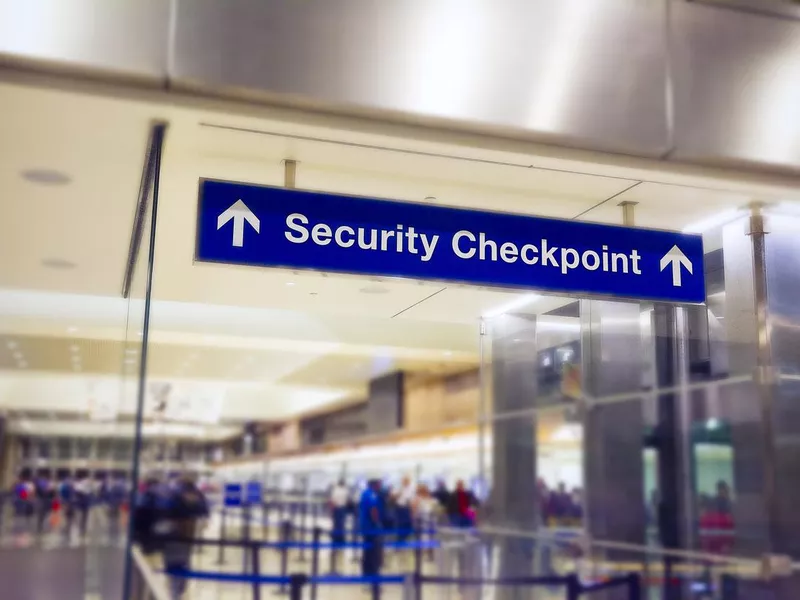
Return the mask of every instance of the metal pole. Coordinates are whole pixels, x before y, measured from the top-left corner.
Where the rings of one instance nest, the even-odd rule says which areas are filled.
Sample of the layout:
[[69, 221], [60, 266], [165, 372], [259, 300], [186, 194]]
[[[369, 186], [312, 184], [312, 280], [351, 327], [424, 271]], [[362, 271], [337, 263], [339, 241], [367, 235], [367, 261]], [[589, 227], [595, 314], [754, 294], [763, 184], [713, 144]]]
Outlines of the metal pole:
[[295, 189], [296, 185], [296, 177], [297, 163], [295, 160], [287, 159], [284, 162], [284, 186], [288, 189]]
[[[222, 521], [219, 528], [219, 536], [221, 541], [225, 542], [226, 535], [225, 526], [226, 516], [228, 513], [227, 509], [223, 505], [222, 510]], [[217, 565], [225, 565], [225, 544], [223, 543], [219, 545], [217, 552]]]
[[[319, 549], [321, 534], [321, 530], [319, 527], [315, 527], [313, 533], [312, 565], [311, 566], [311, 600], [316, 600], [317, 596], [317, 578], [319, 574]], [[333, 554], [333, 549], [331, 549], [331, 553]]]
[[[288, 546], [291, 536], [291, 522], [287, 520], [282, 522], [280, 539], [281, 543], [280, 549], [281, 569], [281, 576], [284, 577], [287, 575], [288, 565]], [[283, 595], [286, 591], [286, 587], [284, 583], [281, 583], [278, 593]]]
[[479, 324], [479, 387], [478, 446], [478, 459], [479, 479], [482, 491], [487, 482], [486, 473], [486, 444], [485, 439], [488, 416], [487, 412], [487, 401], [483, 374], [486, 367], [484, 363], [485, 359], [485, 351], [484, 349], [486, 333], [486, 321], [481, 317]]
[[639, 203], [634, 201], [624, 201], [617, 204], [622, 208], [623, 226], [634, 227], [635, 225], [635, 206]]
[[257, 542], [253, 542], [250, 547], [252, 553], [251, 557], [252, 561], [252, 574], [254, 578], [253, 583], [253, 600], [260, 600], [261, 595], [260, 590], [261, 586], [258, 578], [260, 577], [260, 547]]
[[779, 517], [780, 509], [776, 486], [776, 456], [774, 442], [774, 387], [776, 380], [772, 359], [768, 305], [768, 292], [766, 268], [765, 237], [767, 233], [761, 205], [755, 202], [751, 207], [751, 213], [747, 233], [750, 237], [752, 246], [754, 298], [757, 332], [757, 360], [755, 378], [759, 393], [762, 432], [765, 507], [769, 536], [767, 551], [775, 552], [774, 544], [783, 536], [779, 526], [781, 521]]
[[290, 576], [290, 600], [302, 600], [302, 589], [307, 580], [306, 575], [301, 573], [295, 573]]

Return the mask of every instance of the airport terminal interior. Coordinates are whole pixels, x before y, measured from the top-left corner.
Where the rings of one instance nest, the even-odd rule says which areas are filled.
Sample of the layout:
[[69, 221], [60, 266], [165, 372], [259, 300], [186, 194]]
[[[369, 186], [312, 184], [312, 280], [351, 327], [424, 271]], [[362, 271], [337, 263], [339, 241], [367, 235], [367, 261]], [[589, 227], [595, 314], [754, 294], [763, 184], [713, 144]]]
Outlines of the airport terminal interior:
[[[523, 44], [521, 28], [470, 5], [451, 28], [433, 8], [395, 9], [392, 24], [372, 11], [351, 15], [354, 31], [371, 33], [399, 80], [388, 82], [330, 26], [344, 18], [330, 8], [236, 1], [228, 11], [209, 1], [171, 3], [170, 27], [150, 28], [158, 2], [94, 9], [95, 25], [117, 34], [118, 53], [96, 54], [103, 43], [74, 23], [63, 25], [85, 48], [34, 25], [42, 16], [0, 5], [0, 109], [0, 589], [1, 599], [255, 600], [279, 594], [292, 600], [438, 598], [477, 600], [789, 600], [800, 596], [800, 453], [800, 337], [800, 119], [800, 15], [791, 1], [755, 14], [749, 2], [665, 0], [663, 11], [604, 0], [579, 10], [575, 1], [535, 14], [555, 25], [540, 44], [565, 43], [533, 60], [537, 86], [524, 119], [510, 99], [497, 114], [471, 82], [494, 62], [513, 72], [507, 51], [481, 49], [480, 25], [513, 28], [508, 44]], [[685, 110], [705, 89], [676, 64], [675, 104], [651, 89], [661, 72], [627, 63], [616, 75], [643, 92], [607, 87], [581, 70], [611, 59], [595, 49], [629, 27], [643, 35], [670, 12], [692, 41], [714, 24], [761, 56], [760, 77], [738, 100], [724, 90], [703, 99], [710, 115], [729, 98], [743, 123], [709, 117], [688, 128]], [[258, 27], [267, 27], [292, 59], [236, 64]], [[398, 32], [414, 23], [430, 60], [418, 62], [388, 50], [403, 46]], [[170, 65], [164, 86], [147, 71], [163, 53]], [[643, 118], [640, 109], [663, 103], [668, 119]], [[573, 99], [581, 92], [598, 107], [591, 118]], [[204, 44], [225, 46], [208, 71]], [[368, 74], [342, 82], [341, 61]], [[53, 42], [39, 47], [20, 34], [22, 27]], [[232, 18], [243, 34], [236, 44], [230, 36]], [[318, 44], [302, 46], [301, 37], [319, 33]], [[637, 36], [612, 46], [615, 57]], [[457, 53], [474, 68], [453, 67]], [[277, 71], [256, 82], [254, 69]]]

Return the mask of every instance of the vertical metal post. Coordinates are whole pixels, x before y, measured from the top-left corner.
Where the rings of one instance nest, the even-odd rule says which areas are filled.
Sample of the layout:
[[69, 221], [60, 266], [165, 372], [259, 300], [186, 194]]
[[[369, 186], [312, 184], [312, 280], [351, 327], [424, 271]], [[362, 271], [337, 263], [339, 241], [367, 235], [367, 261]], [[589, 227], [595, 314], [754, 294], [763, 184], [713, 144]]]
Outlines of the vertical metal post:
[[622, 209], [623, 225], [630, 227], [635, 226], [635, 206], [639, 203], [634, 201], [623, 201], [618, 204]]
[[488, 415], [488, 411], [484, 377], [485, 366], [485, 351], [484, 346], [486, 342], [486, 323], [485, 319], [481, 318], [479, 324], [479, 395], [478, 418], [478, 468], [479, 480], [482, 487], [486, 485], [486, 444], [485, 440]]
[[297, 163], [295, 160], [287, 159], [284, 162], [284, 186], [288, 189], [295, 189], [296, 185], [296, 177]]
[[754, 298], [757, 332], [757, 352], [755, 378], [759, 395], [762, 432], [765, 506], [769, 537], [767, 552], [774, 552], [776, 542], [782, 535], [780, 529], [780, 507], [776, 486], [777, 470], [774, 440], [774, 388], [776, 381], [773, 364], [769, 320], [765, 237], [767, 233], [761, 204], [755, 202], [752, 206], [747, 232], [751, 239], [753, 263]]
[[[281, 526], [280, 545], [280, 555], [281, 577], [285, 577], [287, 575], [288, 565], [288, 544], [290, 544], [292, 523], [288, 520], [282, 522]], [[281, 583], [279, 590], [280, 595], [286, 593], [286, 587], [284, 583]]]
[[566, 592], [566, 596], [567, 600], [578, 600], [580, 597], [582, 591], [580, 582], [576, 574], [574, 573], [568, 575], [566, 584], [567, 586]]
[[256, 541], [250, 544], [251, 552], [251, 560], [253, 580], [253, 600], [260, 600], [261, 594], [260, 595], [261, 587], [259, 579], [261, 574], [260, 571], [260, 546]]
[[[147, 377], [147, 359], [149, 344], [150, 313], [153, 277], [160, 178], [163, 145], [167, 128], [167, 123], [156, 123], [151, 127], [150, 138], [140, 188], [137, 212], [123, 287], [123, 296], [128, 299], [144, 227], [144, 218], [147, 212], [147, 200], [151, 190], [152, 202], [144, 313], [142, 327], [142, 345], [139, 368], [139, 388], [137, 393], [135, 429], [134, 434], [131, 478], [132, 482], [129, 498], [129, 506], [135, 506], [141, 466], [140, 457], [143, 445], [142, 435], [145, 395], [144, 383]], [[123, 598], [127, 600], [130, 596], [131, 579], [133, 574], [132, 543], [134, 536], [134, 518], [129, 518], [123, 577]]]
[[225, 561], [224, 551], [225, 545], [224, 543], [226, 539], [226, 521], [227, 509], [223, 506], [221, 514], [221, 519], [220, 538], [222, 543], [218, 547], [218, 552], [217, 565], [223, 565]]
[[[319, 557], [321, 530], [319, 527], [315, 527], [313, 533], [312, 565], [311, 566], [311, 600], [316, 600], [317, 596], [317, 580], [319, 573]], [[331, 555], [333, 555], [334, 550], [331, 548]]]
[[295, 573], [290, 576], [290, 600], [302, 600], [302, 590], [307, 580], [306, 575], [301, 573]]

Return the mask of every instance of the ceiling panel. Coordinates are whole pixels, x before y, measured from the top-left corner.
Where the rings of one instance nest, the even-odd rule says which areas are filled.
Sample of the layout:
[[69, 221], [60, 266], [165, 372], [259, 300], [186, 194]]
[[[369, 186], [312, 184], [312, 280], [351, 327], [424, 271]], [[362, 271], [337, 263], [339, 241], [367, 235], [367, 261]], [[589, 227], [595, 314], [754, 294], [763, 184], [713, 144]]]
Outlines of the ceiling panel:
[[122, 101], [116, 102], [50, 90], [31, 91], [4, 84], [0, 86], [0, 185], [0, 286], [27, 289], [45, 289], [103, 294], [119, 294], [127, 253], [151, 112], [138, 105]]

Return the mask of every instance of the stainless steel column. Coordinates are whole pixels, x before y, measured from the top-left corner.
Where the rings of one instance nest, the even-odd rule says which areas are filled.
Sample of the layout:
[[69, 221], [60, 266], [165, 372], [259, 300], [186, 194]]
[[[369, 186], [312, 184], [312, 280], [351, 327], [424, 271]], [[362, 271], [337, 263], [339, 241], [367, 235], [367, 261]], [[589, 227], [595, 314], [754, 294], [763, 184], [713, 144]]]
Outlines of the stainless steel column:
[[[644, 424], [642, 400], [638, 398], [604, 403], [603, 398], [623, 393], [634, 392], [641, 388], [643, 369], [639, 303], [582, 300], [580, 306], [581, 319], [583, 388], [585, 394], [601, 401], [588, 403], [584, 416], [584, 445], [583, 452], [585, 492], [585, 529], [590, 540], [607, 540], [643, 545], [645, 540], [645, 511], [643, 457]], [[618, 560], [634, 560], [642, 558], [629, 555]]]
[[[537, 374], [536, 316], [506, 314], [493, 319], [488, 323], [492, 356], [491, 371], [494, 413], [493, 429], [493, 481], [490, 501], [491, 507], [490, 520], [492, 525], [525, 533], [533, 533], [538, 526], [539, 504], [536, 492], [536, 459], [537, 455], [535, 418], [531, 416], [516, 416], [504, 419], [505, 414], [536, 407], [538, 381]], [[499, 547], [499, 577], [532, 576], [534, 543], [523, 538], [502, 537], [497, 540]], [[497, 591], [497, 600], [521, 600], [533, 597], [531, 590], [501, 587]]]
[[[800, 370], [800, 218], [787, 215], [764, 217], [762, 206], [754, 205], [748, 219], [726, 226], [723, 236], [725, 275], [725, 323], [728, 340], [727, 350], [732, 375], [752, 374], [752, 383], [726, 387], [722, 395], [724, 417], [731, 425], [734, 458], [733, 511], [736, 534], [735, 553], [748, 556], [787, 555], [800, 560], [800, 521], [797, 517], [800, 496], [800, 385], [795, 375]], [[765, 583], [743, 582], [739, 592], [749, 599], [764, 598], [786, 600], [800, 596], [800, 580], [780, 575]]]

